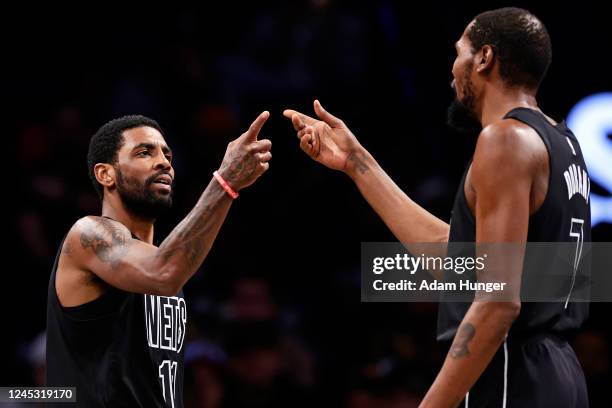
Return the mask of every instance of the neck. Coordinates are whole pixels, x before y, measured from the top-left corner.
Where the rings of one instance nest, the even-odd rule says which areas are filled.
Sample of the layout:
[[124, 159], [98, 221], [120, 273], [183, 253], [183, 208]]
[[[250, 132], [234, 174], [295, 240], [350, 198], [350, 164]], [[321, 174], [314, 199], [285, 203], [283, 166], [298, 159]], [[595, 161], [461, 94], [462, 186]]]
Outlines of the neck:
[[501, 83], [498, 85], [492, 85], [486, 89], [484, 94], [481, 99], [482, 101], [479, 118], [483, 128], [494, 122], [502, 119], [506, 113], [515, 108], [522, 107], [539, 110], [534, 92], [523, 88], [510, 88]]
[[102, 215], [113, 219], [125, 225], [131, 232], [133, 234], [141, 240], [150, 244], [153, 244], [154, 228], [154, 220], [146, 219], [137, 216], [128, 211], [120, 200], [113, 197], [109, 198], [105, 197], [102, 207]]

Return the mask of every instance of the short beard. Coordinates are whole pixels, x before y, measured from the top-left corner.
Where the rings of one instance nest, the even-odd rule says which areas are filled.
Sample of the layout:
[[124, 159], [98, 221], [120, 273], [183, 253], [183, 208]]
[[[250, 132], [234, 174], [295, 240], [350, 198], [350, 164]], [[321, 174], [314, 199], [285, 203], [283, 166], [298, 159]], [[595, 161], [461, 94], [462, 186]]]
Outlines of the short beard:
[[465, 78], [465, 94], [461, 101], [459, 100], [454, 86], [452, 86], [455, 96], [454, 100], [448, 108], [447, 113], [447, 125], [457, 132], [470, 135], [478, 135], [482, 129], [482, 125], [474, 113], [475, 107], [475, 97], [472, 85], [468, 78]]
[[165, 172], [159, 172], [147, 179], [144, 184], [140, 184], [137, 180], [126, 177], [124, 177], [119, 168], [116, 168], [117, 180], [116, 184], [119, 195], [127, 210], [134, 215], [140, 218], [153, 221], [159, 216], [166, 212], [172, 205], [173, 185], [169, 194], [164, 196], [154, 194], [150, 188], [153, 183], [161, 174], [165, 174]]
[[447, 109], [447, 125], [453, 129], [453, 130], [463, 134], [474, 135], [478, 135], [482, 129], [480, 122], [475, 117], [472, 111], [466, 107], [463, 103], [456, 99], [455, 99]]

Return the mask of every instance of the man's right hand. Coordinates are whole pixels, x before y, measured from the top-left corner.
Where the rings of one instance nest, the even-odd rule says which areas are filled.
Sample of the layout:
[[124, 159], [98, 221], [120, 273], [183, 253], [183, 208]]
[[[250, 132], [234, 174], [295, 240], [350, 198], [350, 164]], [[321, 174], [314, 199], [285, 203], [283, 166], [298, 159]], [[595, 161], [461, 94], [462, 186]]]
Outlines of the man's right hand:
[[271, 141], [266, 139], [258, 140], [258, 136], [261, 129], [269, 116], [269, 111], [264, 111], [255, 120], [246, 132], [236, 139], [228, 144], [225, 155], [219, 170], [220, 174], [235, 191], [237, 191], [252, 184], [262, 174], [269, 168], [269, 161], [272, 157], [270, 150], [272, 145]]
[[343, 121], [326, 111], [321, 105], [319, 101], [314, 100], [314, 110], [319, 120], [291, 109], [283, 111], [284, 116], [290, 119], [300, 141], [300, 147], [308, 156], [330, 168], [348, 173], [352, 167], [353, 156], [361, 149], [359, 142]]

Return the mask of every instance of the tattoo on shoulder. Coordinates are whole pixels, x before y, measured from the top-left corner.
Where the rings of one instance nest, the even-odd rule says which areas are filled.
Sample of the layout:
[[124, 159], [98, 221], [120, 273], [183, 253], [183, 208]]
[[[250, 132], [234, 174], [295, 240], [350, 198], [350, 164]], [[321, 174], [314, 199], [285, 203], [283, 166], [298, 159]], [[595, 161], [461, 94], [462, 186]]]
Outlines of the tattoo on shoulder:
[[61, 252], [63, 255], [67, 255], [69, 256], [72, 252], [72, 245], [71, 243], [67, 238], [64, 242]]
[[366, 163], [363, 154], [357, 152], [353, 152], [348, 156], [348, 161], [353, 162], [353, 165], [354, 163], [356, 169], [362, 174], [366, 173], [369, 169], [369, 167]]
[[110, 263], [112, 267], [116, 267], [118, 263], [124, 256], [130, 244], [130, 237], [123, 228], [114, 221], [100, 217], [86, 223], [80, 234], [80, 241], [81, 245], [84, 249], [91, 248], [99, 259], [103, 262]]
[[468, 345], [474, 336], [476, 332], [475, 328], [471, 323], [465, 323], [460, 326], [456, 335], [453, 343], [451, 347], [450, 352], [451, 357], [457, 359], [471, 355], [468, 346]]

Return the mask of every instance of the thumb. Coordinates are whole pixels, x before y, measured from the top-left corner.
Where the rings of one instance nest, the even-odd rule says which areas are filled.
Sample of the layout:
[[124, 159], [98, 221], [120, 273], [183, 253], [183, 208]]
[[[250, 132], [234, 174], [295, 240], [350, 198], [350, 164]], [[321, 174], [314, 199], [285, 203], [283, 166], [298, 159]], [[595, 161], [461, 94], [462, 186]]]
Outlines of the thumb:
[[257, 140], [258, 135], [261, 129], [266, 121], [270, 115], [268, 111], [264, 111], [258, 116], [250, 126], [248, 130], [244, 133], [243, 137], [245, 141], [250, 142]]
[[321, 104], [318, 100], [314, 100], [314, 110], [318, 117], [332, 127], [338, 127], [342, 125], [342, 121], [338, 118], [334, 116], [323, 108]]

